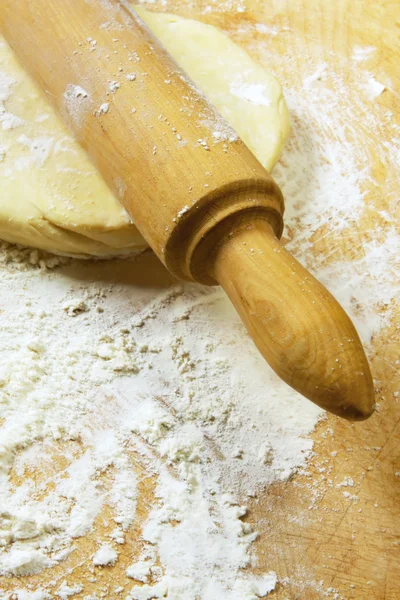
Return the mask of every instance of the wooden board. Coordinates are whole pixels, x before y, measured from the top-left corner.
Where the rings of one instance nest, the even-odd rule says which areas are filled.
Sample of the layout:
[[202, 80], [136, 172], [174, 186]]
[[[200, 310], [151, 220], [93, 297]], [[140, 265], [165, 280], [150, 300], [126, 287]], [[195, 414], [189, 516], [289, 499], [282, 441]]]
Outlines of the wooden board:
[[[296, 475], [290, 482], [271, 486], [262, 497], [250, 504], [249, 521], [255, 523], [260, 534], [257, 544], [260, 571], [275, 569], [280, 582], [270, 598], [282, 600], [315, 600], [325, 597], [326, 590], [332, 588], [327, 597], [358, 600], [397, 600], [400, 596], [400, 477], [395, 474], [400, 472], [400, 405], [395, 394], [399, 389], [399, 321], [394, 318], [391, 325], [373, 343], [372, 367], [378, 393], [379, 411], [370, 421], [355, 425], [330, 417], [314, 432], [315, 454], [305, 473]], [[294, 85], [302, 80], [310, 62], [325, 62], [336, 67], [351, 86], [350, 76], [343, 68], [342, 59], [351, 55], [354, 46], [373, 46], [379, 49], [368, 62], [368, 70], [389, 87], [375, 101], [393, 113], [400, 125], [400, 72], [397, 65], [400, 48], [400, 10], [397, 2], [360, 0], [273, 0], [223, 0], [215, 3], [217, 10], [207, 13], [203, 12], [209, 1], [193, 0], [190, 4], [183, 2], [150, 3], [152, 8], [173, 11], [218, 25], [243, 45], [257, 58], [267, 64], [265, 55], [259, 54], [251, 32], [246, 34], [245, 24], [265, 23], [280, 30], [267, 61], [274, 60], [273, 69], [282, 80]], [[115, 567], [96, 570], [95, 580], [91, 581], [94, 569], [90, 558], [96, 548], [96, 536], [112, 527], [106, 512], [98, 518], [94, 533], [76, 540], [76, 552], [50, 572], [17, 581], [20, 588], [53, 580], [85, 583], [84, 593], [75, 598], [93, 593], [114, 599], [114, 586], [127, 584], [125, 570], [140, 549], [139, 534], [153, 498], [154, 482], [144, 477], [140, 484], [137, 521], [126, 537], [128, 542], [121, 548], [120, 559]], [[356, 142], [365, 144], [369, 150], [375, 179], [381, 183], [379, 188], [372, 182], [365, 191], [370, 208], [349, 238], [341, 238], [317, 232], [311, 252], [327, 259], [335, 252], [350, 260], [362, 252], [363, 244], [380, 225], [382, 232], [387, 226], [378, 212], [387, 208], [393, 217], [400, 214], [392, 199], [399, 185], [393, 176], [394, 165], [382, 160], [376, 146], [382, 142], [382, 135], [363, 127], [367, 114], [359, 113], [359, 122], [351, 124], [357, 131]], [[146, 256], [146, 277], [168, 288], [172, 281], [155, 259]], [[348, 490], [359, 500], [350, 501], [337, 486], [346, 477], [352, 478], [355, 485]], [[123, 263], [106, 276], [106, 266], [96, 266], [111, 282], [125, 276]], [[343, 109], [343, 120], [347, 119], [346, 103], [353, 103], [352, 96], [340, 100], [339, 109]], [[55, 449], [55, 464], [62, 465], [64, 448]], [[137, 283], [142, 276], [129, 266], [130, 280]], [[4, 589], [15, 590], [16, 580], [2, 583]], [[143, 468], [137, 460], [138, 473]]]

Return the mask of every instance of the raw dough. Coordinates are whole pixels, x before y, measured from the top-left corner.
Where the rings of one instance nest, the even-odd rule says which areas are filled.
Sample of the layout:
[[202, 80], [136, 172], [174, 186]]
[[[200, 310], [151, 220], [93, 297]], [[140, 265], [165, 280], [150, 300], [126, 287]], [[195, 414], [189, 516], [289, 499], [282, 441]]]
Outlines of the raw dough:
[[[107, 256], [127, 254], [142, 250], [147, 245], [122, 207], [110, 191], [80, 146], [67, 131], [55, 112], [32, 80], [21, 67], [5, 41], [0, 36], [0, 238], [10, 242], [36, 247], [56, 253], [77, 256]], [[248, 54], [217, 29], [209, 25], [172, 15], [151, 13], [141, 9], [136, 9], [177, 61], [217, 107], [263, 164], [270, 170], [278, 158], [289, 132], [289, 116], [280, 86], [276, 79], [250, 58]]]

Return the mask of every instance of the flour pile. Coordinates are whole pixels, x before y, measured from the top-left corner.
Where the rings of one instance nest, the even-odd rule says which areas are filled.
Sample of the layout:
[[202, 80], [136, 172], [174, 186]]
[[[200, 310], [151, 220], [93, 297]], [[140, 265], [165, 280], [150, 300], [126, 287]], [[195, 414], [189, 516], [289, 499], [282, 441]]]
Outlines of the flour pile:
[[[1, 281], [2, 300], [1, 405], [4, 420], [1, 439], [1, 520], [3, 551], [0, 562], [3, 574], [32, 575], [65, 559], [73, 548], [73, 540], [88, 533], [105, 503], [112, 508], [115, 527], [108, 538], [117, 552], [134, 520], [138, 491], [134, 461], [139, 461], [146, 472], [157, 476], [156, 500], [142, 531], [143, 539], [158, 550], [144, 560], [146, 573], [138, 581], [153, 581], [153, 570], [159, 577], [157, 597], [180, 598], [203, 594], [204, 598], [250, 598], [270, 586], [272, 575], [253, 579], [240, 572], [253, 561], [250, 547], [257, 534], [253, 526], [241, 519], [246, 513], [246, 496], [255, 494], [260, 485], [287, 478], [307, 458], [313, 443], [304, 436], [312, 430], [320, 411], [290, 390], [263, 363], [221, 291], [179, 284], [161, 291], [92, 282], [79, 283], [79, 279], [92, 276], [96, 267], [72, 264], [50, 271], [3, 265]], [[146, 256], [128, 266], [128, 270], [146, 268]], [[62, 457], [65, 469], [57, 471], [52, 462]], [[95, 560], [108, 560], [106, 550]], [[134, 564], [128, 573], [138, 579]], [[131, 598], [146, 597], [135, 590]], [[37, 472], [47, 472], [42, 482]]]
[[[266, 597], [278, 581], [273, 571], [254, 576], [245, 567], [258, 565], [253, 545], [258, 529], [246, 515], [250, 500], [273, 482], [286, 479], [305, 463], [313, 450], [309, 434], [323, 413], [281, 382], [259, 356], [232, 307], [220, 290], [170, 282], [149, 253], [124, 263], [85, 264], [3, 245], [0, 257], [0, 574], [22, 576], [5, 582], [1, 597], [36, 600], [58, 597], [106, 598], [189, 600], [255, 600]], [[287, 199], [287, 246], [333, 292], [352, 317], [368, 350], [372, 336], [389, 323], [391, 306], [396, 295], [398, 238], [388, 223], [392, 215], [379, 210], [376, 229], [352, 262], [341, 259], [340, 240], [354, 231], [367, 212], [364, 185], [371, 177], [367, 153], [337, 122], [338, 109], [348, 110], [349, 123], [358, 106], [351, 108], [344, 82], [330, 72], [338, 91], [313, 86], [326, 73], [322, 65], [310, 66], [302, 90], [288, 90], [287, 97], [293, 119], [293, 135], [274, 174]], [[81, 561], [87, 566], [78, 586], [73, 586], [68, 569], [73, 553], [83, 553], [81, 541], [90, 536], [95, 523], [97, 538]], [[95, 582], [99, 568], [123, 569], [120, 586]], [[370, 113], [369, 127], [379, 134], [379, 127], [393, 127], [390, 115], [378, 108]], [[58, 570], [45, 587], [22, 578], [56, 566]], [[319, 244], [325, 235], [331, 237], [331, 254], [313, 255], [313, 244]], [[143, 271], [153, 269], [161, 283], [141, 285]], [[382, 142], [382, 162], [389, 162], [393, 147]], [[141, 544], [138, 553], [131, 550], [131, 539]]]

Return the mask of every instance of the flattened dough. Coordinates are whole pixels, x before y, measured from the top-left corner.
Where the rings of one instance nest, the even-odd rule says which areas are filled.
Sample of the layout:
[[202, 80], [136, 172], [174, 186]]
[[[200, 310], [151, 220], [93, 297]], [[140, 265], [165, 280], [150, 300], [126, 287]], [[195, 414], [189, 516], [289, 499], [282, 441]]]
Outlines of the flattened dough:
[[[0, 238], [7, 241], [40, 248], [55, 253], [76, 256], [94, 256], [103, 257], [128, 254], [143, 250], [147, 245], [118, 201], [113, 195], [84, 152], [66, 129], [54, 110], [29, 76], [21, 67], [9, 47], [0, 36]], [[210, 99], [262, 163], [270, 170], [278, 159], [289, 132], [289, 116], [279, 83], [224, 34], [212, 26], [173, 15], [152, 13], [137, 8], [141, 16], [187, 73]]]

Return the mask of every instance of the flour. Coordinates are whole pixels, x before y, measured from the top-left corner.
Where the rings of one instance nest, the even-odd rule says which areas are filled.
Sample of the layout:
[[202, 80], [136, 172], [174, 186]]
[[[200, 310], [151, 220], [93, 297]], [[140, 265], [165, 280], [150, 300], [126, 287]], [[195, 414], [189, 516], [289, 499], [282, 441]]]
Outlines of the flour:
[[89, 94], [85, 89], [78, 85], [72, 84], [68, 84], [63, 95], [64, 99], [64, 108], [72, 123], [75, 127], [80, 126], [89, 113], [92, 107], [92, 102]]
[[[8, 263], [2, 267], [2, 353], [0, 359], [2, 382], [0, 393], [3, 422], [1, 441], [1, 498], [3, 549], [0, 563], [3, 574], [29, 574], [63, 561], [75, 539], [88, 534], [105, 504], [113, 508], [114, 520], [122, 531], [102, 541], [118, 553], [115, 539], [130, 528], [136, 516], [137, 479], [129, 454], [134, 447], [146, 469], [157, 474], [157, 500], [143, 528], [142, 538], [155, 546], [162, 573], [152, 570], [150, 588], [168, 589], [169, 598], [189, 597], [208, 588], [209, 598], [217, 598], [235, 587], [251, 590], [256, 583], [240, 569], [252, 563], [250, 548], [257, 535], [255, 528], [243, 520], [247, 509], [238, 498], [255, 493], [261, 481], [267, 482], [286, 478], [298, 464], [304, 464], [313, 443], [303, 436], [313, 428], [320, 411], [287, 388], [265, 365], [252, 346], [231, 306], [220, 291], [191, 285], [175, 286], [165, 293], [152, 290], [136, 301], [129, 286], [85, 285], [71, 283], [72, 273], [93, 268], [72, 262], [53, 271], [37, 270], [37, 265]], [[62, 476], [54, 472], [33, 484], [32, 471], [46, 473], [61, 452], [67, 462]], [[267, 466], [258, 458], [268, 434], [273, 460]], [[25, 479], [22, 487], [10, 480], [13, 473]], [[244, 449], [241, 458], [232, 458], [238, 444]], [[303, 418], [295, 422], [295, 415], [304, 404]], [[213, 565], [218, 566], [214, 579], [208, 577]], [[218, 314], [222, 317], [219, 326], [213, 321]], [[289, 420], [282, 423], [282, 410]], [[247, 443], [250, 431], [254, 443]]]
[[[13, 129], [21, 125], [23, 122], [19, 117], [7, 111], [4, 105], [4, 103], [8, 98], [12, 87], [14, 82], [6, 73], [0, 70], [0, 123], [3, 130], [6, 131]], [[3, 156], [0, 160], [4, 160], [3, 159], [5, 155], [5, 150]], [[5, 43], [0, 40], [0, 44]], [[0, 156], [3, 154], [0, 152]]]
[[271, 100], [269, 99], [266, 86], [259, 84], [238, 84], [232, 84], [230, 89], [233, 94], [238, 97], [246, 100], [253, 104], [260, 106], [271, 106]]
[[357, 46], [359, 45], [353, 47], [352, 59], [355, 61], [359, 62], [363, 62], [369, 60], [375, 54], [377, 50], [376, 47], [370, 46]]
[[39, 167], [43, 167], [54, 149], [55, 143], [54, 138], [46, 136], [39, 136], [34, 138], [30, 138], [23, 134], [18, 137], [17, 141], [22, 147], [27, 149], [29, 153], [22, 153], [14, 162], [14, 166], [17, 171], [22, 171], [36, 164]]
[[369, 74], [366, 81], [366, 89], [370, 98], [374, 99], [381, 95], [386, 88], [386, 86], [378, 81], [371, 75]]
[[[229, 13], [241, 13], [245, 12], [245, 0], [209, 0], [208, 2], [204, 3], [204, 7], [202, 11], [205, 14], [222, 12], [221, 13], [231, 12]], [[165, 11], [167, 12], [168, 0], [139, 0], [138, 4], [142, 4], [149, 5], [155, 4], [158, 6], [163, 6]], [[193, 2], [188, 3], [194, 8], [196, 8]]]
[[349, 477], [345, 477], [343, 481], [335, 486], [338, 488], [345, 487], [354, 487], [355, 485], [355, 483], [353, 479]]
[[150, 576], [152, 567], [154, 566], [151, 561], [139, 561], [131, 566], [125, 571], [128, 577], [144, 583], [147, 583]]
[[109, 103], [102, 103], [99, 108], [96, 114], [99, 115], [106, 114], [109, 110]]
[[323, 63], [310, 75], [309, 75], [303, 79], [303, 87], [306, 89], [313, 87], [318, 82], [322, 80], [326, 77], [326, 71], [328, 67], [327, 63]]
[[60, 600], [68, 600], [68, 598], [72, 597], [77, 594], [81, 592], [83, 588], [83, 586], [79, 584], [78, 585], [70, 586], [64, 581], [62, 585], [60, 587], [55, 594], [58, 597], [62, 599]]
[[109, 86], [108, 86], [111, 93], [115, 93], [119, 88], [120, 90], [120, 83], [116, 81], [113, 81], [109, 83]]
[[108, 566], [113, 565], [117, 562], [118, 554], [113, 548], [110, 544], [103, 544], [96, 552], [93, 558], [93, 564], [97, 566]]
[[[85, 264], [3, 244], [0, 255], [0, 574], [22, 577], [3, 592], [12, 590], [19, 600], [40, 600], [84, 594], [94, 575], [89, 570], [75, 586], [64, 564], [77, 545], [96, 528], [96, 548], [85, 559], [95, 573], [119, 568], [124, 553], [131, 553], [127, 535], [135, 525], [143, 545], [140, 556], [133, 556], [124, 570], [123, 587], [113, 593], [132, 600], [163, 598], [170, 600], [256, 600], [267, 596], [277, 583], [277, 576], [269, 570], [256, 576], [247, 568], [258, 566], [254, 543], [259, 534], [247, 506], [268, 484], [285, 480], [306, 464], [314, 445], [308, 436], [323, 413], [279, 380], [258, 354], [229, 302], [219, 289], [170, 282], [165, 288], [140, 285], [140, 275], [153, 265], [150, 253], [125, 263]], [[324, 63], [308, 65], [298, 88], [286, 90], [293, 121], [293, 135], [274, 174], [287, 199], [285, 236], [288, 248], [328, 286], [353, 318], [369, 353], [371, 338], [389, 323], [399, 278], [397, 263], [399, 239], [390, 222], [396, 199], [388, 198], [388, 212], [378, 212], [382, 223], [363, 243], [362, 251], [351, 261], [342, 259], [340, 240], [353, 232], [367, 209], [365, 183], [371, 180], [368, 151], [353, 128], [359, 107], [353, 101], [360, 91], [359, 103], [370, 101], [362, 86], [364, 71], [353, 83], [356, 91], [351, 93], [341, 77]], [[371, 111], [367, 125], [379, 137], [380, 126], [391, 128], [393, 141], [377, 147], [382, 162], [394, 165], [392, 177], [397, 177], [396, 142], [400, 135], [388, 114], [378, 107]], [[24, 577], [55, 566], [62, 571], [46, 589], [26, 590]], [[140, 487], [148, 480], [153, 501], [141, 523], [143, 510]], [[337, 484], [350, 501], [355, 482], [348, 478]], [[328, 237], [331, 250], [314, 256], [312, 247]], [[338, 110], [347, 112], [347, 126], [339, 125]], [[319, 588], [322, 598], [329, 591]]]
[[15, 597], [19, 600], [51, 600], [51, 596], [45, 592], [40, 589], [33, 592], [28, 591], [20, 588], [15, 588], [14, 593]]

